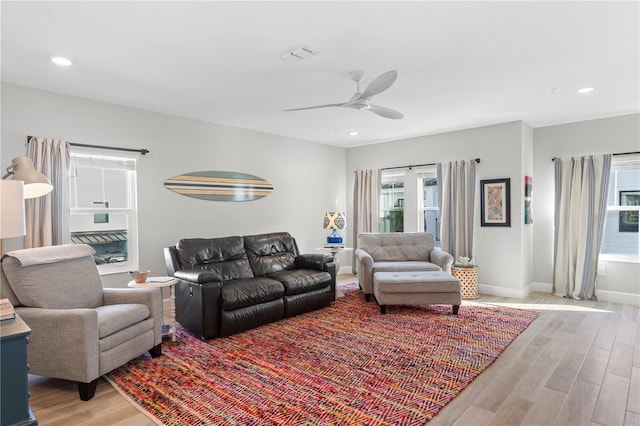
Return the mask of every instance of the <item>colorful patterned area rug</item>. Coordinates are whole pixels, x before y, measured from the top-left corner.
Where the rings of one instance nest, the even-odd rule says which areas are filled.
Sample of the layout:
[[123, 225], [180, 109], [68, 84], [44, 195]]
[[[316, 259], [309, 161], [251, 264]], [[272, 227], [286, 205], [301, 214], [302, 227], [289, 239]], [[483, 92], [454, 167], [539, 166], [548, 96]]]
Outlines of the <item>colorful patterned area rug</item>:
[[114, 386], [163, 424], [174, 425], [422, 425], [434, 416], [492, 363], [505, 349], [537, 316], [537, 312], [476, 304], [463, 304], [457, 316], [451, 314], [451, 306], [435, 305], [420, 307], [388, 307], [386, 315], [381, 315], [376, 302], [365, 302], [363, 294], [352, 286], [328, 308], [290, 318], [229, 337], [201, 341], [179, 327], [177, 343], [163, 342], [163, 356], [153, 359], [146, 354], [105, 376]]

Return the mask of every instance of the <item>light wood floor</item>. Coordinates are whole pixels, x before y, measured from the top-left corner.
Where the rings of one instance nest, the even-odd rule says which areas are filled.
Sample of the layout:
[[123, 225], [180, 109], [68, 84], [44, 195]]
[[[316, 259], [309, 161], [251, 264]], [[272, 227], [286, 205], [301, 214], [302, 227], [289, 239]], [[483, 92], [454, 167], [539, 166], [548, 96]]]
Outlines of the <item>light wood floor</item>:
[[[539, 293], [533, 293], [524, 300], [485, 296], [475, 301], [466, 301], [462, 303], [494, 303], [540, 310], [540, 315], [525, 332], [510, 345], [498, 360], [473, 382], [432, 420], [428, 425], [612, 425], [640, 425], [640, 347], [639, 308], [634, 306], [604, 302], [574, 301]], [[125, 425], [129, 426], [154, 425], [149, 419], [135, 408], [104, 380], [100, 379], [96, 395], [90, 402], [79, 401], [76, 386], [69, 382], [30, 375], [31, 406], [40, 425]], [[340, 276], [340, 283], [354, 282], [354, 276]]]

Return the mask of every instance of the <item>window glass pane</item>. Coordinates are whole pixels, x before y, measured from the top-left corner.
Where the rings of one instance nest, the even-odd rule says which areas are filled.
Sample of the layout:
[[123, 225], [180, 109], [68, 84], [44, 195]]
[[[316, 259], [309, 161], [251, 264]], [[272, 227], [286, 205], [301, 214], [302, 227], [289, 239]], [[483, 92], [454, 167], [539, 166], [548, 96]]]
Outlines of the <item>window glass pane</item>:
[[72, 192], [71, 190], [73, 202], [71, 207], [86, 208], [94, 207], [94, 202], [104, 200], [102, 169], [83, 167], [76, 167], [74, 175], [71, 178]]
[[438, 192], [437, 179], [435, 176], [435, 171], [419, 178], [419, 184], [422, 189], [422, 200], [421, 200], [423, 208], [421, 221], [422, 225], [421, 231], [430, 233], [434, 236], [435, 246], [440, 248], [440, 212], [438, 204]]
[[600, 253], [604, 254], [630, 256], [636, 256], [640, 255], [639, 248], [639, 236], [638, 232], [620, 232], [619, 228], [620, 214], [624, 212], [614, 211], [608, 211], [605, 222], [603, 240]]
[[130, 208], [129, 203], [130, 197], [128, 180], [129, 182], [128, 174], [133, 173], [125, 170], [104, 169], [103, 178], [104, 176], [105, 199], [102, 201], [106, 201], [109, 203], [109, 207], [114, 208]]
[[404, 172], [393, 172], [382, 175], [380, 199], [380, 221], [379, 226], [380, 232], [404, 232], [404, 201], [405, 197], [404, 190]]
[[[129, 259], [128, 252], [128, 246], [127, 225], [128, 221], [126, 213], [115, 213], [95, 213], [73, 214], [71, 217], [71, 242], [75, 244], [87, 244], [94, 248], [96, 252], [94, 259], [98, 265], [109, 263], [116, 263], [125, 262]], [[107, 219], [96, 222], [96, 215], [101, 219]]]
[[433, 177], [426, 178], [422, 178], [423, 198], [423, 207], [438, 207], [438, 199], [437, 182], [437, 178]]
[[608, 209], [605, 220], [603, 239], [600, 254], [609, 255], [614, 260], [640, 260], [640, 234], [638, 230], [638, 221], [640, 210], [640, 171], [637, 167], [640, 163], [632, 160], [612, 162], [612, 169], [610, 179], [608, 197]]

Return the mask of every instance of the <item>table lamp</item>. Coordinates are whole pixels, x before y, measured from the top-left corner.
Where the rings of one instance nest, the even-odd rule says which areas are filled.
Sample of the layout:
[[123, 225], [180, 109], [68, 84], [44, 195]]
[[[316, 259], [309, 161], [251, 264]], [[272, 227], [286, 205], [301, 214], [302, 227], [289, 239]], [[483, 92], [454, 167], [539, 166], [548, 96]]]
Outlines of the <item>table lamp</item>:
[[10, 176], [13, 181], [24, 181], [24, 199], [36, 198], [50, 193], [53, 189], [53, 187], [50, 181], [46, 176], [35, 169], [31, 160], [27, 157], [17, 157], [12, 160], [12, 164], [6, 169], [7, 173], [2, 179], [8, 179]]
[[324, 217], [323, 228], [326, 229], [332, 229], [332, 233], [327, 237], [327, 244], [331, 244], [336, 245], [343, 243], [343, 238], [338, 234], [337, 230], [346, 228], [346, 215], [342, 212], [326, 212]]
[[26, 234], [24, 193], [22, 181], [4, 180], [0, 180], [0, 254], [4, 254], [4, 239], [23, 236]]

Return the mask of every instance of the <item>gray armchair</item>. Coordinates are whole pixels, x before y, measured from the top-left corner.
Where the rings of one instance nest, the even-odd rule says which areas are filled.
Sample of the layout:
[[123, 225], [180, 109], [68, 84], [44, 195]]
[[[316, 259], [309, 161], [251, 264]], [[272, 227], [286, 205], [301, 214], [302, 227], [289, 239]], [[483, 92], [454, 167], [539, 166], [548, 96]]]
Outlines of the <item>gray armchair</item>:
[[357, 247], [355, 252], [356, 258], [356, 268], [359, 285], [365, 295], [366, 300], [370, 301], [370, 296], [373, 292], [373, 276], [374, 272], [425, 271], [438, 271], [451, 272], [451, 266], [453, 262], [453, 256], [434, 246], [433, 234], [421, 232], [408, 233], [394, 232], [392, 233], [363, 233], [358, 236]]
[[162, 329], [162, 306], [161, 295], [157, 288], [115, 289], [104, 289], [93, 258], [94, 250], [89, 245], [71, 244], [12, 251], [3, 256], [1, 262], [2, 283], [0, 297], [10, 299], [18, 315], [33, 329], [28, 347], [28, 362], [30, 366], [30, 373], [78, 382], [79, 395], [82, 400], [90, 400], [94, 395], [99, 377], [147, 351], [154, 357], [161, 355]]

